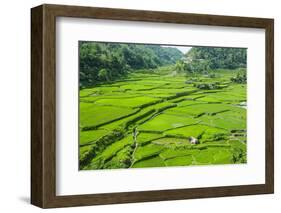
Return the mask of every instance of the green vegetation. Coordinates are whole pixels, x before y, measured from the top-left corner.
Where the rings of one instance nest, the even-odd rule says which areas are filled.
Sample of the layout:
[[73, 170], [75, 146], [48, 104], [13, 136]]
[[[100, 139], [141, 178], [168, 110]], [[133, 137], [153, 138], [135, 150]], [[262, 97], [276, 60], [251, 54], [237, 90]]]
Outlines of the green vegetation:
[[195, 47], [188, 52], [187, 57], [183, 62], [191, 62], [189, 63], [185, 63], [185, 69], [190, 72], [203, 72], [210, 69], [212, 70], [219, 69], [230, 69], [245, 68], [246, 66], [247, 56], [246, 49], [240, 48], [229, 48], [209, 47]]
[[80, 145], [84, 145], [91, 144], [91, 143], [96, 141], [102, 137], [110, 133], [109, 132], [109, 131], [101, 129], [97, 130], [83, 131], [80, 132]]
[[89, 127], [92, 129], [97, 126], [111, 122], [129, 115], [134, 113], [136, 110], [129, 108], [123, 107], [107, 106], [99, 105], [91, 103], [80, 102], [80, 126], [83, 127]]
[[[163, 113], [160, 114], [152, 118], [146, 122], [144, 124], [140, 125], [138, 129], [141, 131], [153, 131], [157, 132], [175, 128], [190, 124], [192, 124], [196, 123], [197, 120], [195, 118], [189, 117], [185, 117], [171, 115]], [[164, 111], [170, 111], [168, 110], [170, 109], [166, 110]]]
[[194, 47], [185, 55], [173, 47], [162, 47], [158, 45], [145, 45], [91, 42], [80, 42], [80, 124], [80, 147], [79, 164], [81, 170], [102, 169], [135, 168], [176, 166], [230, 164], [247, 163], [247, 154], [246, 107], [247, 103], [246, 92], [246, 50], [237, 48], [212, 48]]
[[112, 43], [90, 42], [81, 41], [79, 45], [80, 62], [80, 87], [82, 88], [94, 85], [98, 83], [111, 81], [125, 75], [129, 72], [136, 69], [148, 69], [157, 68], [158, 66], [162, 66], [172, 64], [178, 60], [184, 55], [178, 49], [167, 47], [163, 48], [158, 45], [145, 45]]
[[164, 162], [161, 158], [157, 156], [158, 157], [154, 157], [140, 161], [133, 164], [132, 168], [138, 168], [155, 167], [162, 167], [166, 166]]

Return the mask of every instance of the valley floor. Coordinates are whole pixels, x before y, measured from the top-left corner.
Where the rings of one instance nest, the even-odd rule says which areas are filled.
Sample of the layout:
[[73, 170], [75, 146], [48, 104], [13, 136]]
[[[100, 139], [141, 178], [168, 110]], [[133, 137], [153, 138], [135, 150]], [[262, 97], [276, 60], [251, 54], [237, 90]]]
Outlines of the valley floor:
[[[97, 169], [134, 168], [197, 165], [246, 163], [246, 84], [237, 84], [230, 81], [234, 71], [222, 71], [215, 76], [204, 75], [187, 78], [183, 76], [139, 73], [131, 73], [124, 80], [80, 90], [80, 170]], [[211, 88], [207, 88], [203, 85], [211, 85]]]

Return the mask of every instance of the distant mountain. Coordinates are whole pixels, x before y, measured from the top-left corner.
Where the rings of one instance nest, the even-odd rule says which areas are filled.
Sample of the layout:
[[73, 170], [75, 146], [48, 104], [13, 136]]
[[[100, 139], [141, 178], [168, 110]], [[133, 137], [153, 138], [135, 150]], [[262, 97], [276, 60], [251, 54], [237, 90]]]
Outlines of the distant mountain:
[[137, 69], [150, 69], [165, 65], [173, 64], [184, 56], [180, 50], [170, 47], [163, 47], [159, 45], [131, 44], [96, 42], [80, 42], [79, 45], [80, 86], [89, 86], [101, 81], [109, 81], [117, 78], [127, 73], [127, 71], [133, 71]]

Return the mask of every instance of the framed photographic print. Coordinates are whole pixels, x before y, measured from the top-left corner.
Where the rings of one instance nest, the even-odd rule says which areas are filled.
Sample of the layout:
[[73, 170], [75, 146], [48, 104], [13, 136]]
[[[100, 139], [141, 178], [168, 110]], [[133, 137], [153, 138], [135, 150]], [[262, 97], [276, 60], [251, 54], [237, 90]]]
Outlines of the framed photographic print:
[[274, 193], [274, 34], [274, 19], [192, 14], [58, 5], [42, 5], [31, 9], [31, 59], [32, 105], [31, 178], [31, 203], [42, 208], [184, 199]]

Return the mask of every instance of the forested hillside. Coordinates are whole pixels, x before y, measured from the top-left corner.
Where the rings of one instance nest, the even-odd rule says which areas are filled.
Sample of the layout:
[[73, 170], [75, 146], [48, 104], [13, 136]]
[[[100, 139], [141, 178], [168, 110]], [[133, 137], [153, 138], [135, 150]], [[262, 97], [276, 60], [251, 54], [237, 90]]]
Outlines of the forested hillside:
[[130, 70], [155, 68], [166, 65], [173, 64], [183, 57], [183, 53], [176, 48], [168, 47], [162, 47], [159, 45], [144, 45], [112, 43], [92, 42], [79, 42], [80, 60], [80, 87], [85, 87], [94, 85], [98, 82], [111, 81], [124, 75]]
[[234, 69], [244, 67], [246, 67], [247, 56], [246, 49], [247, 48], [224, 48], [204, 47], [194, 47], [186, 54], [187, 58], [189, 58], [194, 61], [199, 60], [204, 61], [204, 62], [208, 68], [213, 70], [216, 69]]

